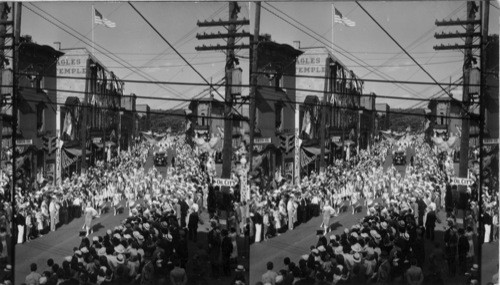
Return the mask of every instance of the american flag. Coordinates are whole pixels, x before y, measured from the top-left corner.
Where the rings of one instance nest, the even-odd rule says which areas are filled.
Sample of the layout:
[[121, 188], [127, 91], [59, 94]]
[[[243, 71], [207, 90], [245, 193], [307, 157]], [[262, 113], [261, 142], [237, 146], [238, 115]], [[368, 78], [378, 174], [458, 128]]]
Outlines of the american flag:
[[94, 9], [94, 22], [97, 24], [103, 25], [106, 27], [111, 28], [115, 28], [117, 24], [103, 17], [102, 15], [98, 10]]
[[345, 17], [335, 8], [334, 9], [334, 23], [339, 23], [349, 27], [353, 27], [355, 26], [355, 22]]

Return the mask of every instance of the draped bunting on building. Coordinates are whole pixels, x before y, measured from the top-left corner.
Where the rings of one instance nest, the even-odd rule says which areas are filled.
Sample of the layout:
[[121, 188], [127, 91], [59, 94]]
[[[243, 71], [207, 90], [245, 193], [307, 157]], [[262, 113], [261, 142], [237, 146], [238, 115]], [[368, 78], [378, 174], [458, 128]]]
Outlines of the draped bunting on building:
[[69, 152], [65, 149], [63, 149], [63, 151], [61, 153], [61, 160], [62, 168], [65, 169], [72, 165], [74, 163], [78, 160], [79, 156], [73, 154]]
[[431, 137], [431, 139], [437, 149], [438, 153], [443, 152], [451, 153], [452, 150], [458, 150], [460, 147], [460, 142], [459, 137], [453, 135], [448, 138], [449, 139], [444, 141], [442, 137]]
[[305, 151], [303, 147], [301, 150], [301, 166], [302, 168], [306, 166], [316, 159], [316, 155], [312, 153]]

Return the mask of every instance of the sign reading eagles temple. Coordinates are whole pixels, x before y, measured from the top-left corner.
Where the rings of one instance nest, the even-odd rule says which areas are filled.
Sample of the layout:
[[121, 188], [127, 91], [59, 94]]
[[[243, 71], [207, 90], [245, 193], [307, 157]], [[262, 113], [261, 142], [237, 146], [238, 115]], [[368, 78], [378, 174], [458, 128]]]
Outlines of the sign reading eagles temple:
[[[324, 91], [326, 71], [326, 61], [329, 56], [328, 51], [324, 48], [313, 48], [305, 50], [305, 53], [299, 56], [296, 63], [296, 75], [299, 75], [296, 79], [296, 101], [299, 103], [303, 103], [308, 95], [313, 95], [318, 96]], [[316, 90], [311, 92], [303, 91], [305, 90]], [[301, 75], [306, 77], [301, 77]]]
[[[57, 103], [65, 103], [68, 97], [79, 97], [80, 102], [84, 102], [86, 80], [84, 79], [87, 75], [87, 61], [90, 56], [89, 52], [85, 49], [64, 50], [65, 54], [59, 58], [57, 66], [57, 86], [58, 90], [57, 95]], [[76, 77], [74, 78], [67, 78], [69, 77]]]

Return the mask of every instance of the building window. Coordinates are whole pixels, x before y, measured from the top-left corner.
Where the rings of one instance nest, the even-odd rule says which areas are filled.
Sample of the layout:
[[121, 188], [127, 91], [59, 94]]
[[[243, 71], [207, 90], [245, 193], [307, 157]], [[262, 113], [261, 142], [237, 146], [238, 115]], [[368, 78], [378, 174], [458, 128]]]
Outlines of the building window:
[[441, 123], [439, 124], [444, 125], [444, 113], [442, 112], [440, 112], [441, 119], [440, 117], [441, 121]]
[[43, 90], [44, 88], [44, 81], [45, 81], [43, 76], [39, 75], [37, 75], [36, 80], [36, 86], [37, 90]]
[[284, 127], [284, 107], [282, 103], [281, 102], [275, 104], [275, 124], [276, 132], [282, 132]]
[[45, 108], [44, 103], [39, 103], [37, 106], [36, 115], [37, 113], [37, 130], [40, 132], [44, 131], [45, 115]]
[[201, 113], [200, 116], [201, 116], [200, 120], [201, 118], [201, 126], [205, 126], [205, 118], [206, 114], [205, 113]]

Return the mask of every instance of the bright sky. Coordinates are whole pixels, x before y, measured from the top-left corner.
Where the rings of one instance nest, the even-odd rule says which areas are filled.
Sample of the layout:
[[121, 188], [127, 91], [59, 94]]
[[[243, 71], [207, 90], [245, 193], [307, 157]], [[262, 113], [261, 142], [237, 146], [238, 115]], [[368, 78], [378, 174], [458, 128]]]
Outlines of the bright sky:
[[[94, 29], [95, 53], [98, 59], [121, 79], [193, 82], [204, 82], [146, 23], [127, 2], [24, 2], [21, 35], [31, 35], [34, 41], [40, 44], [55, 46], [54, 42], [60, 42], [63, 48], [85, 47], [92, 51], [92, 4], [106, 18], [116, 23], [116, 28], [107, 28], [97, 24]], [[465, 18], [466, 1], [382, 2], [359, 2], [439, 83], [458, 80], [462, 73], [463, 55], [460, 51], [435, 51], [432, 46], [463, 41], [459, 39], [449, 40], [434, 39], [434, 33], [443, 31], [448, 32], [463, 31], [463, 27], [436, 27], [435, 20]], [[333, 34], [335, 46], [349, 52], [333, 53], [361, 78], [408, 81], [432, 81], [369, 17], [355, 2], [339, 2], [334, 5], [342, 14], [357, 24], [354, 28], [335, 24]], [[195, 47], [200, 45], [225, 44], [222, 40], [196, 40], [196, 33], [226, 31], [222, 28], [201, 28], [196, 26], [197, 20], [228, 19], [228, 2], [135, 2], [135, 6], [184, 57], [209, 81], [216, 82], [223, 78], [225, 57], [222, 52], [212, 51], [195, 52]], [[260, 32], [269, 34], [275, 42], [293, 45], [293, 41], [301, 41], [301, 47], [322, 46], [331, 46], [332, 36], [332, 13], [331, 2], [264, 2], [262, 6]], [[207, 87], [174, 85], [164, 86], [149, 84], [125, 83], [125, 93], [168, 98], [190, 98], [197, 95]], [[365, 82], [364, 93], [373, 92], [380, 95], [428, 98], [440, 90], [439, 86]], [[490, 9], [490, 34], [499, 34], [499, 2], [493, 0]], [[255, 4], [247, 2], [240, 2], [241, 8], [239, 18], [251, 18], [251, 25], [242, 29], [253, 32], [253, 17]], [[139, 99], [137, 104], [146, 103], [154, 109], [177, 107], [179, 102]], [[248, 49], [237, 52], [243, 71], [243, 84], [248, 84]], [[376, 101], [388, 103], [392, 108], [414, 106], [417, 101], [386, 100], [380, 99]], [[38, 13], [68, 30], [69, 34], [33, 12]], [[71, 35], [88, 37], [82, 41]], [[132, 66], [134, 72], [124, 67], [124, 61], [126, 66]], [[224, 88], [219, 92], [224, 96]], [[179, 107], [187, 107], [186, 103]]]

